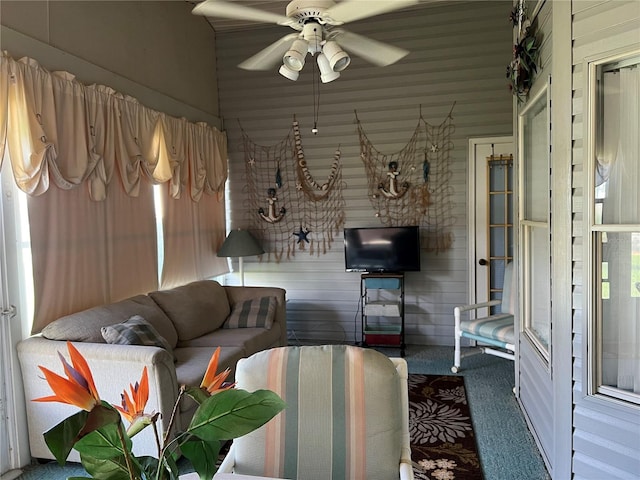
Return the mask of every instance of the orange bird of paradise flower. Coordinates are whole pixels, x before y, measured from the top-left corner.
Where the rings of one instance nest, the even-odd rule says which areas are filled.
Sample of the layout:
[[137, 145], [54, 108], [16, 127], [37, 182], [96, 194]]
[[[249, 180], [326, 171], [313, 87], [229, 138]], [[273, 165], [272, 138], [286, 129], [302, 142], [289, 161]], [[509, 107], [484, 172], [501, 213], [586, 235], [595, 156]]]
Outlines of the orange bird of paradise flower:
[[91, 411], [96, 405], [100, 404], [100, 399], [96, 388], [94, 382], [91, 371], [86, 360], [70, 341], [66, 341], [71, 361], [71, 366], [66, 360], [58, 351], [67, 379], [42, 366], [38, 366], [44, 374], [46, 380], [53, 391], [54, 395], [34, 399], [33, 401], [44, 402], [57, 402], [76, 406], [87, 411]]
[[205, 389], [211, 396], [219, 392], [233, 388], [236, 384], [222, 385], [230, 373], [230, 369], [228, 368], [216, 375], [220, 353], [220, 347], [218, 347], [211, 358], [200, 386], [200, 388]]
[[127, 433], [131, 438], [147, 426], [153, 423], [159, 414], [155, 413], [147, 414], [143, 413], [149, 397], [149, 387], [147, 366], [145, 366], [142, 373], [141, 380], [134, 385], [130, 385], [130, 395], [126, 390], [121, 394], [122, 406], [114, 406], [130, 423]]
[[140, 382], [136, 382], [135, 386], [130, 384], [130, 388], [131, 396], [126, 390], [121, 394], [122, 402], [122, 407], [118, 406], [114, 407], [121, 412], [126, 419], [132, 424], [136, 418], [144, 415], [144, 409], [148, 400], [149, 394], [149, 387], [147, 367], [145, 366], [143, 370]]

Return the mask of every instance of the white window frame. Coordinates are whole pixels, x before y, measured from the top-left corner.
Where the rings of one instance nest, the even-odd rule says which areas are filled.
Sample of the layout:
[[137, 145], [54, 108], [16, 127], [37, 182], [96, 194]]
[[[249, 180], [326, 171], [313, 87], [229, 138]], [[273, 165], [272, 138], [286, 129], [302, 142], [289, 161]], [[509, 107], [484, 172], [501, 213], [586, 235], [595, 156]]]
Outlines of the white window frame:
[[[534, 301], [531, 297], [532, 286], [530, 280], [532, 274], [531, 241], [533, 231], [539, 229], [546, 229], [548, 236], [549, 255], [545, 260], [551, 263], [551, 231], [549, 213], [544, 221], [528, 219], [525, 211], [526, 191], [525, 175], [526, 171], [525, 164], [528, 160], [525, 155], [524, 134], [524, 124], [523, 119], [530, 111], [536, 105], [544, 98], [546, 103], [546, 141], [547, 164], [546, 173], [549, 177], [548, 187], [550, 191], [551, 154], [550, 149], [551, 136], [550, 125], [550, 77], [546, 81], [541, 83], [538, 89], [532, 92], [526, 106], [518, 114], [519, 202], [520, 257], [522, 261], [521, 266], [521, 308], [523, 337], [531, 344], [545, 368], [550, 374], [551, 354], [551, 308], [550, 304], [551, 294], [551, 284], [548, 285], [548, 319], [549, 331], [547, 345], [542, 342], [532, 327], [533, 323], [533, 309]], [[551, 212], [550, 194], [547, 194], [547, 211]], [[551, 264], [548, 268], [551, 272]]]
[[600, 385], [602, 366], [601, 336], [602, 322], [599, 299], [601, 285], [596, 283], [596, 275], [599, 271], [598, 264], [601, 260], [601, 254], [596, 237], [603, 233], [640, 232], [640, 224], [596, 224], [595, 161], [599, 135], [598, 103], [600, 99], [598, 83], [602, 66], [619, 63], [619, 66], [640, 63], [640, 48], [636, 47], [631, 49], [625, 48], [586, 58], [583, 65], [583, 71], [585, 75], [585, 126], [584, 137], [585, 161], [584, 222], [585, 226], [584, 241], [585, 254], [584, 277], [584, 301], [586, 340], [583, 344], [583, 355], [586, 360], [586, 367], [583, 373], [583, 381], [586, 386], [584, 395], [609, 404], [615, 405], [640, 407], [640, 395], [605, 385]]

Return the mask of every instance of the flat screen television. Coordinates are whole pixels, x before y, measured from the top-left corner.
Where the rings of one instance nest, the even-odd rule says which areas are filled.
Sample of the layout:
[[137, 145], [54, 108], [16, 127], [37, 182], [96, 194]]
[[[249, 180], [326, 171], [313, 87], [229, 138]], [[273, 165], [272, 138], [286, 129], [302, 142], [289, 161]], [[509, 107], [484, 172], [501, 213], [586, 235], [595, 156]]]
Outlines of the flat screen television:
[[381, 272], [398, 273], [412, 271], [420, 271], [420, 239], [418, 226], [403, 226], [399, 227], [380, 227], [344, 228], [345, 266], [347, 272]]

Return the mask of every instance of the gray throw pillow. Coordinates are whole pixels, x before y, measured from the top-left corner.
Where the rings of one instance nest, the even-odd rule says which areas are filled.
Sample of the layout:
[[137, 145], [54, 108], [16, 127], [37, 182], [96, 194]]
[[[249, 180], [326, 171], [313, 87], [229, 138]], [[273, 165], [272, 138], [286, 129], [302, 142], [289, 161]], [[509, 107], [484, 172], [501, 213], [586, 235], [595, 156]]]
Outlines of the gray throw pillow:
[[124, 322], [108, 326], [102, 327], [101, 332], [104, 339], [108, 344], [133, 345], [154, 346], [166, 349], [173, 357], [172, 348], [165, 338], [161, 336], [158, 332], [152, 325], [139, 315], [135, 315]]
[[223, 328], [253, 328], [257, 327], [269, 329], [272, 327], [276, 308], [276, 296], [266, 296], [247, 300], [238, 303], [234, 305], [229, 316], [223, 325]]

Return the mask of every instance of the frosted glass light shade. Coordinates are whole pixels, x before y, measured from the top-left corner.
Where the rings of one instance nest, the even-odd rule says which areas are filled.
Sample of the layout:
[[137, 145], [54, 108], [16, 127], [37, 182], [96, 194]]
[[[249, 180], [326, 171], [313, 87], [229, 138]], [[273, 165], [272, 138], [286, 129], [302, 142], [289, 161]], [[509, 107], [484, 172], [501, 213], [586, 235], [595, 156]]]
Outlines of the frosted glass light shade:
[[339, 72], [347, 68], [350, 63], [350, 58], [348, 54], [334, 41], [327, 41], [323, 48], [323, 52], [326, 56], [329, 61], [331, 68], [334, 72]]
[[279, 69], [279, 73], [286, 78], [292, 81], [296, 81], [298, 79], [299, 73], [300, 72], [290, 69], [287, 65], [283, 64]]
[[340, 73], [332, 70], [329, 64], [327, 57], [322, 53], [320, 53], [317, 58], [317, 62], [320, 72], [320, 76], [322, 83], [328, 83], [335, 80], [340, 77]]
[[304, 66], [305, 62], [305, 58], [308, 51], [308, 42], [303, 39], [299, 39], [294, 41], [291, 47], [285, 54], [283, 58], [283, 63], [290, 69], [294, 71], [300, 71]]

